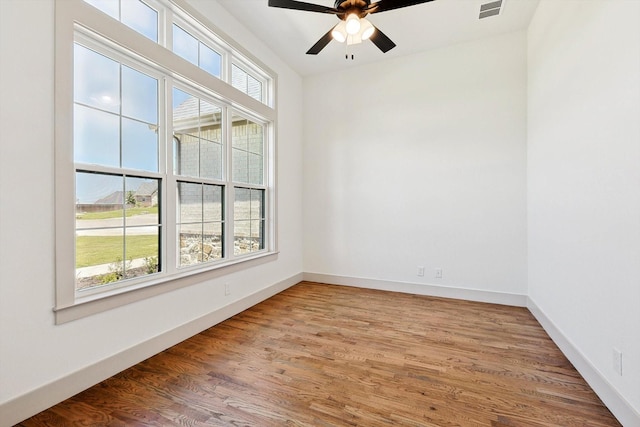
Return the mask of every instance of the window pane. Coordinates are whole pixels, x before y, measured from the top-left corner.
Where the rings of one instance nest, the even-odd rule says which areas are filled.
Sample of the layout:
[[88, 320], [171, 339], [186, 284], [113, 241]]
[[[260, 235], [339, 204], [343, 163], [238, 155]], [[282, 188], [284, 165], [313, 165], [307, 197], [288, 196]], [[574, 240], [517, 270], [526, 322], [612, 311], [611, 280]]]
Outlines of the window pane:
[[173, 52], [190, 62], [198, 66], [198, 56], [199, 44], [198, 40], [178, 26], [174, 24], [173, 27]]
[[202, 223], [196, 224], [178, 225], [179, 235], [179, 257], [178, 264], [182, 267], [197, 264], [202, 262], [202, 244], [203, 238], [202, 227]]
[[157, 232], [157, 227], [149, 227], [160, 224], [159, 199], [159, 185], [160, 181], [156, 179], [133, 177], [126, 177], [124, 198], [126, 219], [125, 219], [128, 230], [132, 230], [136, 227], [141, 227], [134, 234], [153, 234]]
[[175, 88], [173, 90], [173, 118], [174, 140], [174, 173], [185, 176], [199, 176], [199, 99]]
[[255, 99], [262, 102], [263, 98], [263, 93], [262, 82], [249, 74], [249, 73], [236, 65], [232, 65], [232, 86]]
[[222, 168], [223, 156], [222, 145], [220, 144], [221, 138], [221, 108], [204, 101], [200, 101], [200, 149], [199, 153], [200, 157], [200, 176], [215, 179], [222, 179]]
[[262, 156], [264, 152], [264, 133], [263, 126], [255, 123], [251, 123], [248, 127], [247, 132], [247, 143], [248, 151]]
[[248, 174], [247, 183], [261, 185], [263, 182], [263, 157], [255, 154], [249, 153], [247, 154], [248, 160]]
[[233, 148], [233, 180], [237, 182], [244, 183], [248, 183], [249, 179], [249, 175], [247, 153], [244, 151]]
[[216, 179], [222, 179], [222, 145], [220, 144], [204, 140], [200, 140], [200, 154], [201, 158], [200, 171], [200, 176], [205, 178]]
[[247, 73], [236, 65], [232, 65], [232, 86], [244, 93], [247, 93]]
[[247, 129], [249, 121], [237, 116], [233, 116], [233, 128], [232, 130], [233, 134], [232, 143], [233, 147], [246, 151], [248, 150], [248, 142]]
[[247, 77], [247, 94], [258, 101], [262, 101], [262, 83], [253, 77], [249, 75]]
[[238, 255], [264, 249], [264, 190], [255, 189], [235, 188], [234, 216], [234, 254]]
[[100, 234], [78, 231], [76, 235], [76, 290], [82, 290], [118, 281], [124, 278], [125, 263], [123, 258], [124, 238], [123, 228], [103, 229]]
[[232, 172], [233, 180], [238, 182], [262, 185], [264, 181], [264, 158], [263, 154], [264, 148], [264, 137], [263, 126], [242, 118], [238, 116], [234, 116], [232, 133], [233, 159], [233, 168]]
[[174, 173], [185, 176], [199, 176], [199, 139], [194, 135], [184, 133], [186, 134], [179, 134], [174, 137], [175, 145], [174, 154], [175, 158], [174, 163]]
[[242, 188], [236, 188], [235, 191], [234, 214], [234, 220], [247, 220], [251, 218], [250, 206], [251, 200], [251, 190]]
[[202, 223], [202, 184], [187, 183], [181, 182], [178, 185], [178, 198], [179, 204], [178, 215], [179, 213], [178, 222], [181, 223]]
[[178, 263], [181, 267], [222, 258], [222, 233], [223, 227], [222, 223], [223, 215], [222, 186], [191, 183], [179, 183], [178, 187], [180, 207], [180, 214], [178, 227], [179, 231], [179, 242], [180, 254]]
[[203, 228], [203, 234], [202, 257], [203, 262], [210, 261], [222, 258], [223, 254], [222, 235], [222, 223], [215, 222], [213, 223], [204, 223]]
[[199, 44], [200, 52], [200, 67], [214, 76], [220, 78], [221, 74], [221, 55], [202, 43]]
[[213, 185], [204, 185], [203, 194], [203, 220], [206, 222], [219, 221], [223, 221], [222, 187]]
[[263, 220], [251, 220], [250, 223], [251, 249], [253, 251], [258, 250], [263, 248], [262, 238], [263, 234]]
[[234, 255], [240, 255], [264, 249], [263, 234], [263, 226], [264, 222], [260, 220], [243, 220], [234, 222]]
[[83, 289], [97, 286], [122, 279], [124, 252], [123, 239], [124, 233], [123, 198], [123, 176], [77, 172], [76, 178], [76, 289]]
[[94, 173], [76, 172], [76, 229], [94, 229], [116, 227], [121, 227], [124, 225], [123, 220], [123, 180], [122, 176]]
[[83, 0], [87, 3], [93, 6], [106, 13], [115, 19], [119, 19], [119, 0]]
[[115, 115], [79, 105], [74, 106], [74, 158], [75, 162], [120, 167], [120, 152], [119, 117]]
[[264, 219], [264, 190], [258, 190], [252, 189], [251, 191], [250, 214], [250, 218], [255, 220], [256, 219]]
[[122, 118], [122, 167], [126, 168], [150, 171], [154, 172], [158, 172], [158, 141], [157, 126], [125, 118]]
[[75, 102], [86, 104], [102, 110], [119, 113], [120, 105], [120, 64], [106, 57], [75, 43], [74, 50], [74, 98]]
[[221, 121], [221, 108], [204, 100], [200, 100], [200, 110], [199, 114], [200, 120], [200, 136], [206, 139], [219, 142], [221, 139], [220, 131]]
[[154, 78], [125, 66], [122, 66], [122, 115], [152, 124], [158, 124], [158, 81]]
[[123, 0], [121, 4], [121, 22], [143, 35], [155, 42], [158, 42], [158, 12], [138, 0]]
[[127, 227], [125, 230], [125, 249], [124, 278], [133, 278], [153, 274], [160, 271], [159, 231], [159, 227], [145, 227], [145, 229]]

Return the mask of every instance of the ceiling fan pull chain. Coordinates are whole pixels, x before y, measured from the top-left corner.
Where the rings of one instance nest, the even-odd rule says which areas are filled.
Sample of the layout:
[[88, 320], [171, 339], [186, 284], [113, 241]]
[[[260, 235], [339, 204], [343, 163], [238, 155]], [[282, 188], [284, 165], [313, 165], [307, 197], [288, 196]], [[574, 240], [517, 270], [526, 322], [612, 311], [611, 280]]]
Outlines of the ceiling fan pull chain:
[[354, 55], [353, 53], [349, 54], [349, 44], [347, 43], [345, 43], [345, 59], [347, 60], [349, 59], [349, 55], [351, 56], [351, 60], [354, 60]]

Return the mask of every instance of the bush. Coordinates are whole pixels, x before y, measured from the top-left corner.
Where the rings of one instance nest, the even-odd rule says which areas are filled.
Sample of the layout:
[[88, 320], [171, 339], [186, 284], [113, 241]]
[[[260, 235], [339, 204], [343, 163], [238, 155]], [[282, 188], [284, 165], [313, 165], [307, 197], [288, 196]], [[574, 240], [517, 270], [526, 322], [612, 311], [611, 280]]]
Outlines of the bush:
[[147, 274], [153, 274], [157, 272], [158, 272], [159, 261], [157, 256], [152, 256], [150, 257], [145, 257], [144, 260], [145, 266], [145, 270]]
[[109, 272], [101, 277], [101, 283], [106, 284], [114, 282], [121, 280], [125, 277], [125, 271], [129, 269], [133, 261], [129, 260], [124, 263], [122, 262], [122, 258], [116, 258], [116, 261], [109, 265]]

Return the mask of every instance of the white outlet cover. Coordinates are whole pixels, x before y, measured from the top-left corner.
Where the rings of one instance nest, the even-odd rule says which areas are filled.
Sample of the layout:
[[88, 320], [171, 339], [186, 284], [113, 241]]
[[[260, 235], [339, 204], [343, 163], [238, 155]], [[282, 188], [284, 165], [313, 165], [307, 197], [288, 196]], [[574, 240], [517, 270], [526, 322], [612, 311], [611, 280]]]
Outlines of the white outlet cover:
[[614, 347], [612, 354], [613, 358], [613, 368], [616, 373], [621, 376], [622, 376], [622, 352]]

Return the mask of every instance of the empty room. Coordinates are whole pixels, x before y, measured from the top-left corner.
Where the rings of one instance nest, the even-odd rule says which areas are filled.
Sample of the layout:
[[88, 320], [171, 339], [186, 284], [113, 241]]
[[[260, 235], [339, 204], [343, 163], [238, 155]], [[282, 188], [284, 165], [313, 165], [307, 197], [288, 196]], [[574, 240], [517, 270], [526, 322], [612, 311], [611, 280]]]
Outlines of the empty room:
[[640, 426], [640, 0], [0, 0], [0, 426], [173, 426]]

